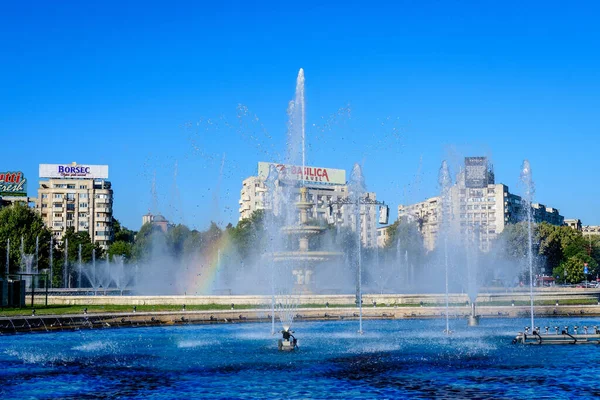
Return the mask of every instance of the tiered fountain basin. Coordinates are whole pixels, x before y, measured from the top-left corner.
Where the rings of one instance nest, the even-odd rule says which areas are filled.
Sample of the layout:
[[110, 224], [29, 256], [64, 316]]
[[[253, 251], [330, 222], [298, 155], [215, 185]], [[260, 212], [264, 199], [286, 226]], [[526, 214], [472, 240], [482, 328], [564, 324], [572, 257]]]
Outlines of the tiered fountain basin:
[[295, 264], [299, 264], [307, 262], [314, 263], [326, 262], [336, 258], [341, 258], [344, 254], [339, 252], [315, 251], [288, 251], [286, 252], [276, 252], [272, 254], [273, 260], [275, 262], [290, 262]]

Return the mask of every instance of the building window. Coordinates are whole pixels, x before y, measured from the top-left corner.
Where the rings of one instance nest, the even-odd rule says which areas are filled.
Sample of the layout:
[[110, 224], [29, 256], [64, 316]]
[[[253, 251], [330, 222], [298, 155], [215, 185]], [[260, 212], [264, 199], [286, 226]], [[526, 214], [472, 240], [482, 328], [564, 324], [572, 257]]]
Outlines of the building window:
[[54, 194], [54, 198], [57, 199], [62, 199], [62, 194]]
[[44, 203], [42, 203], [42, 208], [47, 208], [48, 204]]
[[81, 185], [80, 184], [79, 189], [87, 189], [87, 186], [85, 185]]
[[75, 189], [75, 185], [73, 184], [68, 184], [67, 187], [67, 189]]
[[69, 200], [75, 200], [75, 194], [73, 193], [69, 193], [67, 194], [66, 195], [66, 199]]
[[42, 194], [42, 199], [44, 199], [48, 197], [48, 195], [46, 194]]
[[53, 203], [53, 206], [56, 208], [62, 208], [62, 203]]
[[88, 203], [81, 203], [79, 204], [80, 208], [86, 208], [88, 207]]
[[62, 218], [62, 213], [54, 213], [54, 217], [57, 218]]
[[81, 199], [88, 198], [88, 194], [86, 193], [81, 193], [80, 195], [79, 193], [79, 198]]
[[87, 217], [87, 213], [81, 212], [79, 214], [79, 218], [85, 218]]

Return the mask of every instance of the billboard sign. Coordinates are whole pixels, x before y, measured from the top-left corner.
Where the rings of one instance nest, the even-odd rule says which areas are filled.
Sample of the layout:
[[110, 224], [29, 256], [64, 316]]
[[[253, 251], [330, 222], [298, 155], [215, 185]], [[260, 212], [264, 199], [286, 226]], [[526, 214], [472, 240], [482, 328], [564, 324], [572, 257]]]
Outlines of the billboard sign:
[[16, 172], [0, 172], [0, 196], [26, 196], [27, 194], [26, 186], [27, 182], [26, 179], [21, 171]]
[[482, 188], [487, 187], [488, 183], [488, 166], [487, 157], [465, 157], [465, 186], [468, 188]]
[[[304, 166], [304, 180], [309, 183], [326, 184], [346, 184], [346, 170], [327, 168]], [[269, 176], [269, 168], [273, 165], [279, 174], [279, 179], [287, 181], [301, 181], [303, 177], [301, 166], [288, 165], [275, 163], [259, 162], [258, 165], [258, 176], [265, 179]]]
[[96, 179], [108, 179], [108, 165], [81, 165], [74, 163], [70, 164], [39, 164], [39, 178], [73, 178]]

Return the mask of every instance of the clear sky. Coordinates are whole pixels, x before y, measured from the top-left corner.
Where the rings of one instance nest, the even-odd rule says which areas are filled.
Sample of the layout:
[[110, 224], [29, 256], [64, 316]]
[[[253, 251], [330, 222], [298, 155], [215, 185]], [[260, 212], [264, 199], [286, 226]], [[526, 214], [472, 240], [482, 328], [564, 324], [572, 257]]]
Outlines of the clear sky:
[[[288, 102], [293, 98], [297, 69], [305, 68], [307, 93], [308, 164], [350, 170], [354, 162], [363, 163], [367, 186], [395, 209], [398, 203], [417, 201], [437, 194], [437, 172], [443, 158], [456, 170], [462, 156], [487, 155], [494, 163], [497, 179], [518, 193], [519, 168], [524, 158], [531, 160], [537, 201], [559, 209], [566, 218], [581, 218], [584, 224], [600, 224], [599, 132], [600, 54], [599, 6], [597, 2], [509, 1], [420, 1], [385, 2], [230, 2], [132, 2], [8, 1], [0, 3], [0, 170], [23, 170], [29, 181], [29, 195], [36, 196], [38, 163], [67, 163], [108, 164], [115, 194], [114, 215], [130, 228], [139, 229], [142, 215], [152, 207], [151, 181], [156, 172], [157, 207], [169, 219], [204, 229], [210, 220], [236, 223], [242, 178], [256, 174], [257, 161], [273, 161], [284, 150]], [[177, 187], [174, 183], [174, 164], [178, 164]]]

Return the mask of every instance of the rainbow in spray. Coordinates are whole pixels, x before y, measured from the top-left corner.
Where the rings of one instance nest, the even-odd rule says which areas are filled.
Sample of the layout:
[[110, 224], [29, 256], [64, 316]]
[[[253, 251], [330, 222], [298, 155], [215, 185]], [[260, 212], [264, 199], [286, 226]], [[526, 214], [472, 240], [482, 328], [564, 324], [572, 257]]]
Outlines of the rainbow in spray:
[[232, 241], [229, 235], [223, 234], [216, 240], [204, 251], [196, 256], [193, 260], [189, 269], [188, 282], [188, 294], [199, 295], [205, 295], [210, 293], [217, 283], [219, 273], [222, 269], [226, 255], [234, 251]]

